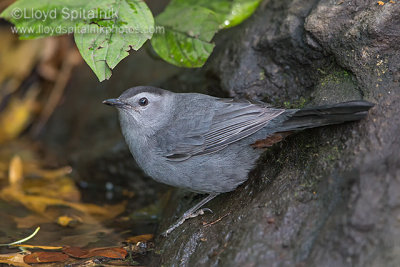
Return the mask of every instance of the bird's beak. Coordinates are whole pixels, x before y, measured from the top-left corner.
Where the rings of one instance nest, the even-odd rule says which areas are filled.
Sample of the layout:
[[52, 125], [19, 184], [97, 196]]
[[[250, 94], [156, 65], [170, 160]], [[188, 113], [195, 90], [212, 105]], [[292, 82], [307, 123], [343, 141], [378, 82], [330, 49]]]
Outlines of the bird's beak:
[[108, 105], [118, 108], [122, 108], [127, 106], [128, 104], [125, 103], [119, 99], [109, 99], [105, 100], [101, 103]]

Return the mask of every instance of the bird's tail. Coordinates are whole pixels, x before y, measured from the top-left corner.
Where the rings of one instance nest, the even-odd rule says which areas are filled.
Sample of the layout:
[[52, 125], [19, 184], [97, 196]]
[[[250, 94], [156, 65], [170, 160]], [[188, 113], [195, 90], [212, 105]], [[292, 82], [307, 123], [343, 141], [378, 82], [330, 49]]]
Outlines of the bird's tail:
[[304, 129], [318, 127], [327, 125], [338, 124], [350, 121], [357, 121], [367, 116], [368, 110], [374, 106], [372, 103], [361, 100], [352, 101], [336, 104], [320, 106], [296, 110], [287, 110], [288, 119], [282, 123], [279, 128], [279, 132], [303, 130]]

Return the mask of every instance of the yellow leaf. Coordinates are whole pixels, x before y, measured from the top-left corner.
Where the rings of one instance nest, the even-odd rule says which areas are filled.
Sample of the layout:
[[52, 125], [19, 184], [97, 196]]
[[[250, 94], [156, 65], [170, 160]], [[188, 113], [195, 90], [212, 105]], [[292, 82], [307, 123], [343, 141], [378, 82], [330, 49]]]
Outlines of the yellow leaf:
[[65, 227], [69, 225], [73, 220], [74, 222], [74, 219], [68, 216], [61, 216], [57, 219], [57, 223], [62, 226]]
[[35, 249], [52, 250], [59, 250], [63, 248], [62, 246], [43, 246], [29, 245], [25, 245], [19, 244], [21, 245], [14, 245], [12, 246], [19, 247], [20, 247], [28, 249]]
[[75, 218], [68, 216], [65, 215], [63, 216], [58, 217], [57, 222], [60, 225], [64, 227], [68, 227], [75, 226], [80, 223], [81, 223], [82, 220], [78, 217], [73, 217]]
[[120, 204], [112, 205], [106, 205], [103, 207], [94, 204], [76, 203], [65, 201], [61, 199], [54, 198], [43, 196], [37, 196], [25, 195], [23, 192], [14, 190], [10, 187], [5, 187], [0, 192], [0, 198], [10, 201], [15, 201], [19, 202], [27, 208], [40, 214], [46, 215], [46, 208], [49, 206], [65, 206], [70, 207], [76, 210], [80, 211], [85, 214], [89, 214], [94, 216], [98, 216], [100, 220], [114, 218], [125, 210], [126, 202]]
[[4, 263], [12, 266], [25, 267], [30, 267], [32, 266], [27, 264], [23, 261], [24, 255], [17, 253], [11, 253], [9, 254], [0, 254], [0, 263]]
[[38, 88], [32, 87], [28, 92], [25, 98], [21, 99], [17, 98], [12, 98], [6, 108], [0, 114], [0, 144], [15, 138], [27, 127], [30, 122], [32, 114], [35, 108], [36, 102], [35, 102], [38, 92]]
[[18, 188], [20, 188], [23, 181], [23, 167], [21, 158], [17, 155], [13, 157], [10, 162], [9, 173], [9, 182], [10, 186]]
[[28, 195], [37, 195], [61, 199], [68, 201], [76, 202], [80, 200], [80, 192], [71, 178], [67, 177], [62, 177], [50, 181], [46, 179], [25, 179], [23, 186], [23, 191]]
[[71, 173], [72, 172], [72, 168], [69, 166], [67, 166], [60, 168], [52, 170], [44, 170], [37, 166], [36, 166], [31, 169], [31, 172], [42, 178], [46, 179], [51, 180], [64, 176]]

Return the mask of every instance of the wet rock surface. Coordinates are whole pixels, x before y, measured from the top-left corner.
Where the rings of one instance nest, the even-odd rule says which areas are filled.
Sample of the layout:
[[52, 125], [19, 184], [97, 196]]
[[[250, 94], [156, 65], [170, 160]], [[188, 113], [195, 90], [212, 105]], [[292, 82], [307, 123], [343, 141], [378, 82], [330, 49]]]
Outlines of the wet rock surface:
[[[366, 119], [360, 122], [309, 130], [290, 137], [266, 152], [246, 183], [233, 192], [221, 195], [206, 206], [215, 212], [188, 221], [167, 238], [160, 238], [157, 243], [159, 258], [154, 260], [153, 265], [176, 266], [397, 266], [400, 261], [399, 252], [400, 156], [399, 82], [400, 68], [400, 5], [391, 3], [380, 6], [374, 1], [265, 1], [253, 17], [238, 27], [217, 36], [217, 48], [204, 71], [204, 76], [217, 83], [233, 97], [243, 97], [291, 106], [332, 103], [363, 98], [377, 104]], [[160, 229], [164, 229], [183, 212], [198, 201], [177, 197], [177, 201], [172, 201]]]
[[[75, 72], [64, 102], [53, 117], [42, 139], [61, 154], [68, 154], [69, 161], [80, 174], [91, 179], [93, 183], [103, 184], [110, 180], [123, 187], [129, 185], [136, 193], [137, 207], [151, 203], [164, 188], [142, 174], [130, 156], [120, 134], [116, 112], [100, 105], [102, 99], [115, 96], [131, 86], [143, 84], [158, 85], [173, 91], [196, 91], [214, 95], [263, 100], [278, 106], [293, 107], [331, 103], [363, 98], [376, 104], [366, 119], [359, 122], [308, 130], [289, 137], [265, 152], [248, 181], [233, 192], [221, 195], [207, 205], [214, 213], [189, 220], [166, 238], [157, 237], [152, 265], [179, 266], [398, 266], [400, 259], [400, 211], [400, 88], [400, 4], [387, 2], [382, 7], [374, 1], [269, 0], [263, 2], [255, 14], [241, 25], [216, 35], [216, 49], [203, 70], [181, 71], [146, 56], [144, 51], [131, 56], [118, 67], [110, 81], [100, 84], [94, 79], [88, 82], [86, 75], [89, 71], [85, 66]], [[160, 233], [180, 215], [200, 200], [200, 196], [175, 190], [169, 202], [159, 228]]]

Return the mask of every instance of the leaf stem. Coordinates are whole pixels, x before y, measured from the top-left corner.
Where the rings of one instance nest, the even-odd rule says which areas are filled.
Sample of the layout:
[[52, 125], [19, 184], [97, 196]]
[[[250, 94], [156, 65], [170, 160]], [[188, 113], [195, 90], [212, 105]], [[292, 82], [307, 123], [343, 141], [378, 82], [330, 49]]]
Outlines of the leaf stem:
[[29, 236], [20, 240], [10, 243], [6, 244], [0, 244], [0, 246], [11, 246], [19, 244], [27, 241], [34, 237], [38, 232], [40, 229], [40, 227], [37, 227], [35, 231]]

